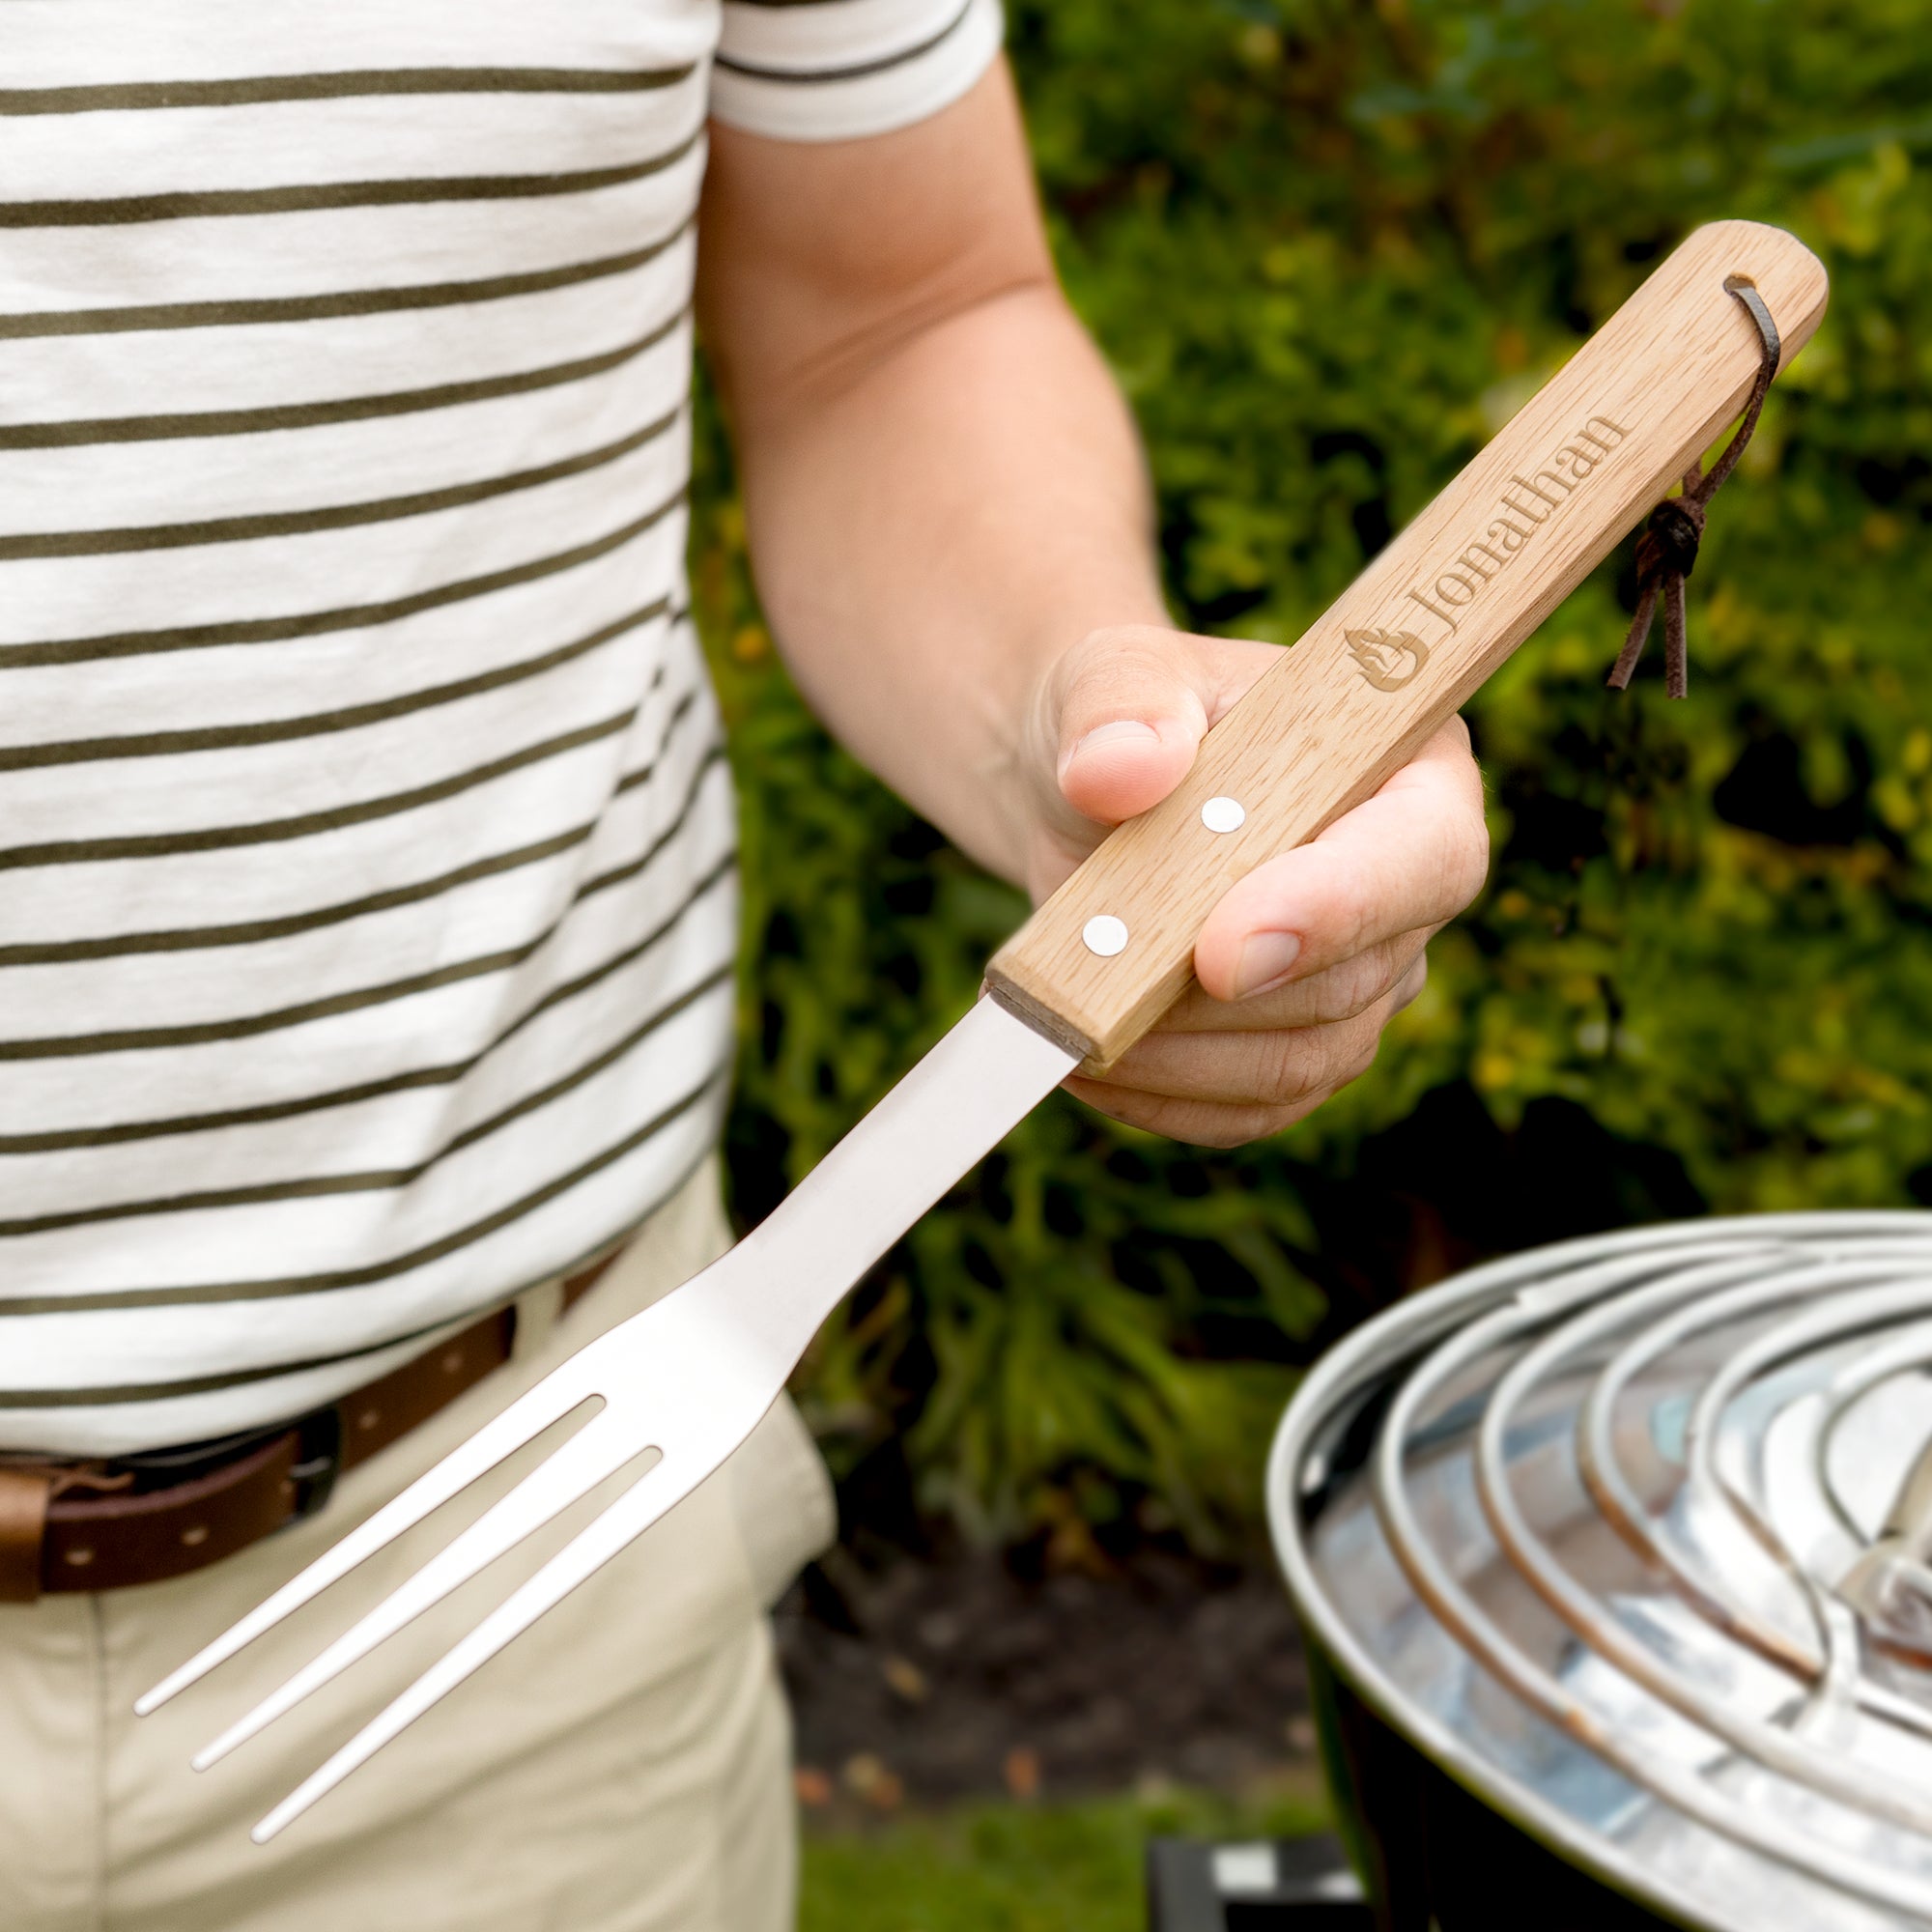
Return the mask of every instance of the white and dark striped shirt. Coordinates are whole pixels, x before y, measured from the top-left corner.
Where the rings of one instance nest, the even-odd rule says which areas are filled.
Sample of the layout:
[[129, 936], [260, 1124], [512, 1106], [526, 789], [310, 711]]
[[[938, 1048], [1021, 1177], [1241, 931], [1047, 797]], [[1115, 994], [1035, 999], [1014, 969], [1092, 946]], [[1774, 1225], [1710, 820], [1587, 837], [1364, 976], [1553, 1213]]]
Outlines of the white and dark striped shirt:
[[962, 95], [997, 50], [998, 0], [9, 0], [0, 22], [0, 1448], [102, 1455], [209, 1437], [288, 1418], [376, 1377], [478, 1313], [608, 1247], [669, 1193], [716, 1140], [729, 1057], [735, 928], [730, 782], [684, 590], [692, 271], [706, 114], [784, 139], [857, 137], [915, 121]]

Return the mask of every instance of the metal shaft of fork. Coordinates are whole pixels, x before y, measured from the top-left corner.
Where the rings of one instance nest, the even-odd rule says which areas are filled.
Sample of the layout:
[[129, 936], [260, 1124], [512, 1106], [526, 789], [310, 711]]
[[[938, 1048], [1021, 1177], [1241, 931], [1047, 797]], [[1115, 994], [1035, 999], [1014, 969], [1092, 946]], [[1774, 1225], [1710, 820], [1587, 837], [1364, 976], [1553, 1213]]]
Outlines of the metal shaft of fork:
[[756, 1355], [780, 1384], [837, 1304], [899, 1237], [1079, 1064], [1078, 1057], [1047, 1039], [988, 997], [982, 998], [791, 1191], [783, 1203], [699, 1283], [717, 1301], [736, 1347]]

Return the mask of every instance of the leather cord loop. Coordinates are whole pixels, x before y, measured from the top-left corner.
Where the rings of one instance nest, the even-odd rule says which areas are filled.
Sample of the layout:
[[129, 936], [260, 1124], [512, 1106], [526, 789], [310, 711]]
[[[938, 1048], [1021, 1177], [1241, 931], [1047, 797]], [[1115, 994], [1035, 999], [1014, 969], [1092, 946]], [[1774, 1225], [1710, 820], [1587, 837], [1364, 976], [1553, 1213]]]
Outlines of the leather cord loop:
[[1666, 696], [1681, 698], [1688, 693], [1688, 653], [1686, 582], [1694, 568], [1710, 500], [1731, 473], [1753, 433], [1781, 356], [1781, 340], [1774, 319], [1754, 285], [1736, 276], [1725, 279], [1725, 290], [1744, 304], [1757, 329], [1762, 353], [1759, 372], [1736, 433], [1708, 473], [1695, 459], [1683, 477], [1681, 494], [1656, 504], [1637, 542], [1638, 600], [1627, 639], [1606, 681], [1613, 689], [1625, 689], [1645, 647], [1660, 603], [1664, 614]]

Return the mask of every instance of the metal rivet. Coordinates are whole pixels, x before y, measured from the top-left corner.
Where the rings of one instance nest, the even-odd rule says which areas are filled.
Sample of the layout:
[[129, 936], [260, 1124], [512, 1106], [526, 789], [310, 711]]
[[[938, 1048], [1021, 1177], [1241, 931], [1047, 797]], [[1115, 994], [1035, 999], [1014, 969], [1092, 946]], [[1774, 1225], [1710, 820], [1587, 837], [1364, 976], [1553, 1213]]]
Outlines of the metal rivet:
[[1215, 834], [1231, 833], [1240, 828], [1245, 820], [1245, 810], [1237, 800], [1227, 796], [1218, 796], [1206, 801], [1201, 810], [1201, 820], [1206, 828]]
[[1122, 920], [1112, 915], [1098, 915], [1089, 920], [1083, 927], [1083, 940], [1089, 950], [1098, 956], [1109, 957], [1119, 954], [1126, 946], [1129, 936], [1127, 927]]
[[375, 1429], [381, 1421], [381, 1412], [374, 1407], [363, 1410], [357, 1417], [357, 1427], [364, 1432]]
[[445, 1373], [453, 1375], [460, 1372], [464, 1364], [464, 1356], [461, 1349], [451, 1349], [441, 1358], [440, 1366]]
[[96, 1553], [93, 1548], [85, 1547], [68, 1548], [64, 1553], [64, 1560], [70, 1565], [75, 1567], [85, 1567], [93, 1562]]
[[210, 1532], [206, 1525], [197, 1524], [185, 1529], [181, 1534], [180, 1540], [184, 1546], [191, 1548], [199, 1546], [207, 1540]]

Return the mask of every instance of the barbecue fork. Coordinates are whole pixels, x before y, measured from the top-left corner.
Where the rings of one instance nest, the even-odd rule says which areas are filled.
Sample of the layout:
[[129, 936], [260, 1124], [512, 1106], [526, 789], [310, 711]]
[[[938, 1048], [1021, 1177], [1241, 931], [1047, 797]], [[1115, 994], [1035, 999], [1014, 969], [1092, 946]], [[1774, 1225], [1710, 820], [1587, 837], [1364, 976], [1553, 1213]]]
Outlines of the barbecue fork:
[[657, 1450], [647, 1472], [254, 1828], [257, 1843], [274, 1836], [708, 1477], [771, 1407], [814, 1332], [859, 1277], [1035, 1104], [1075, 1068], [1105, 1069], [1153, 1025], [1189, 984], [1194, 937], [1228, 886], [1262, 863], [1317, 836], [1407, 761], [1705, 450], [1743, 405], [1762, 365], [1764, 338], [1733, 290], [1753, 287], [1775, 322], [1786, 361], [1816, 328], [1828, 293], [1823, 268], [1793, 237], [1757, 223], [1719, 222], [1690, 237], [1208, 734], [1192, 770], [1167, 801], [1116, 830], [991, 961], [983, 997], [757, 1229], [691, 1281], [586, 1347], [137, 1702], [144, 1715], [186, 1689], [564, 1417], [595, 1406], [588, 1421], [407, 1582], [192, 1760], [198, 1770], [220, 1760], [629, 1463]]

